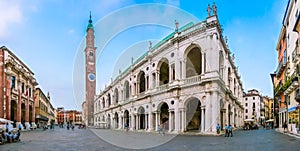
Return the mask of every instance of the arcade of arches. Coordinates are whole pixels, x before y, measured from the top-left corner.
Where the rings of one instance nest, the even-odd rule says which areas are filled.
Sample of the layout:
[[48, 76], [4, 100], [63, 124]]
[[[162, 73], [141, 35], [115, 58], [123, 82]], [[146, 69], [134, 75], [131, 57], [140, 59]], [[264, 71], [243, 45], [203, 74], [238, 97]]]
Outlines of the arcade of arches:
[[242, 126], [243, 108], [240, 102], [243, 98], [242, 82], [227, 47], [224, 43], [218, 20], [216, 16], [211, 16], [204, 24], [208, 24], [202, 27], [202, 24], [196, 24], [176, 34], [178, 37], [169, 37], [160, 43], [159, 46], [149, 50], [146, 55], [122, 73], [121, 71], [117, 78], [98, 95], [94, 101], [95, 112], [94, 113], [94, 122], [96, 127], [101, 123], [107, 123], [109, 128], [118, 129], [123, 129], [128, 126], [132, 130], [156, 131], [159, 126], [164, 128], [170, 132], [179, 133], [188, 131], [192, 132], [211, 133], [215, 133], [217, 124], [224, 128], [225, 124], [230, 124], [236, 127]]

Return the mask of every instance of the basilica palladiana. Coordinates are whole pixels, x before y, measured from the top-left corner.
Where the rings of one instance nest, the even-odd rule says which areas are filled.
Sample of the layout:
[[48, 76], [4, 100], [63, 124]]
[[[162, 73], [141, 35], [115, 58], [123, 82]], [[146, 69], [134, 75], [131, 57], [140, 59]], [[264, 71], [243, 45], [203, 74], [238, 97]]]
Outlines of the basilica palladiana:
[[222, 34], [222, 29], [218, 19], [216, 9], [211, 16], [209, 11], [209, 15], [205, 20], [198, 23], [190, 23], [178, 28], [178, 23], [175, 24], [175, 31], [161, 41], [154, 45], [150, 44], [149, 49], [146, 53], [136, 60], [127, 68], [122, 70], [117, 77], [98, 94], [96, 95], [93, 106], [94, 114], [93, 122], [95, 127], [107, 128], [124, 130], [128, 124], [130, 131], [157, 131], [158, 127], [163, 125], [169, 133], [178, 133], [193, 132], [207, 134], [212, 134], [216, 132], [216, 125], [220, 124], [221, 128], [225, 128], [225, 124], [230, 124], [235, 127], [240, 127], [243, 123], [243, 107], [241, 104], [243, 97], [243, 89], [240, 75], [234, 63], [234, 55], [232, 55]]

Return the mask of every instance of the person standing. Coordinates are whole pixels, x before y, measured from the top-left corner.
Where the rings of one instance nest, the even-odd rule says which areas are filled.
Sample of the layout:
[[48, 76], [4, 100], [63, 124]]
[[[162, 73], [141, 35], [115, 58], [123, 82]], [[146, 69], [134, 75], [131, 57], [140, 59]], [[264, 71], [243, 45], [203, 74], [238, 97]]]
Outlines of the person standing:
[[228, 131], [228, 138], [230, 134], [231, 138], [233, 136], [232, 129], [233, 129], [231, 124], [230, 126], [229, 124]]
[[227, 124], [225, 126], [225, 136], [226, 138], [228, 134], [229, 137], [228, 130], [229, 128]]
[[163, 137], [165, 134], [166, 123], [166, 121], [164, 124], [163, 122], [162, 131]]
[[220, 134], [220, 125], [218, 123], [216, 127], [217, 133], [218, 134]]
[[160, 134], [161, 128], [159, 124], [157, 128], [159, 134]]

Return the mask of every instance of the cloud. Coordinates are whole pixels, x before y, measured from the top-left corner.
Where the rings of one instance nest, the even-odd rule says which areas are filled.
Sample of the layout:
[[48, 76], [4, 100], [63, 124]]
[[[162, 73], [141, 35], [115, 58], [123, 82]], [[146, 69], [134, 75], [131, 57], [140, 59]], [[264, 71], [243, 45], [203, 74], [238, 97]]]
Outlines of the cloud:
[[18, 0], [13, 0], [5, 1], [1, 0], [0, 3], [1, 8], [0, 11], [0, 37], [6, 37], [9, 33], [9, 26], [12, 24], [16, 23], [20, 23], [22, 20], [22, 14], [20, 6], [20, 1]]

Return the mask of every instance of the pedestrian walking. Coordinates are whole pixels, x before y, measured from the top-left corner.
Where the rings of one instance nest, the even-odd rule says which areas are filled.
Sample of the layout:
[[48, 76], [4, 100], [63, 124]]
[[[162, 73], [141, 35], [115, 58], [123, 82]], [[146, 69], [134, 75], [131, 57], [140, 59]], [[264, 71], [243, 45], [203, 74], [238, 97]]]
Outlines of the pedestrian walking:
[[161, 128], [159, 124], [157, 127], [157, 129], [159, 134], [160, 134]]
[[164, 124], [163, 122], [162, 131], [163, 137], [165, 134], [166, 123], [166, 121]]
[[228, 134], [229, 137], [228, 131], [229, 127], [226, 123], [225, 128], [225, 136], [226, 138]]
[[287, 130], [287, 125], [286, 120], [283, 125], [284, 131], [284, 133], [286, 128]]
[[233, 131], [232, 125], [229, 125], [228, 130], [228, 138], [230, 134], [231, 138], [233, 136], [232, 129]]
[[217, 134], [220, 134], [220, 125], [218, 123], [216, 127]]

